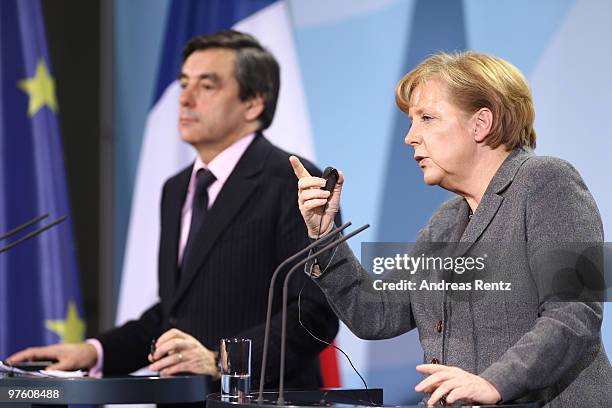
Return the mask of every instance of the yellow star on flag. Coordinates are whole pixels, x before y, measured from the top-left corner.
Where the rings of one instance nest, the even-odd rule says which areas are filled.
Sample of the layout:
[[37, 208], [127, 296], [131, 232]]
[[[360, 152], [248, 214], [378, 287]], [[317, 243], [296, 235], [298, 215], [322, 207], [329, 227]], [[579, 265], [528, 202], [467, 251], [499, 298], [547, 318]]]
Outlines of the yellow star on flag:
[[58, 110], [57, 101], [55, 95], [55, 81], [49, 72], [43, 59], [40, 59], [38, 63], [34, 77], [21, 80], [18, 85], [20, 89], [21, 89], [30, 96], [28, 114], [31, 117], [35, 115], [40, 109], [46, 105], [55, 112]]
[[61, 343], [75, 343], [83, 341], [85, 332], [85, 323], [78, 315], [77, 307], [73, 301], [69, 301], [67, 314], [64, 320], [49, 320], [45, 321], [45, 327], [50, 330], [59, 335], [61, 339]]

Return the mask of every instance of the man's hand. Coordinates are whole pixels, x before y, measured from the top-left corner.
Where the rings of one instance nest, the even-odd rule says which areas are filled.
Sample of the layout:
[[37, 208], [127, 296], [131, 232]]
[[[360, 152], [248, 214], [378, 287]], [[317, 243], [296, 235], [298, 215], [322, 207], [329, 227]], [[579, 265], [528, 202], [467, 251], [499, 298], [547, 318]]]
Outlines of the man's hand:
[[57, 363], [51, 365], [46, 369], [53, 370], [66, 370], [89, 369], [95, 365], [97, 360], [97, 353], [95, 347], [88, 343], [77, 343], [73, 344], [59, 344], [42, 347], [34, 347], [23, 350], [14, 354], [7, 359], [8, 364], [14, 364], [25, 361], [57, 360]]
[[220, 373], [216, 363], [216, 357], [217, 353], [207, 349], [195, 338], [177, 329], [171, 329], [166, 332], [157, 340], [154, 354], [149, 354], [148, 358], [152, 364], [149, 366], [150, 370], [159, 372], [160, 376], [170, 376], [178, 373], [185, 372], [202, 375], [209, 375], [216, 379], [220, 378]]
[[418, 373], [431, 374], [414, 388], [418, 392], [433, 393], [428, 401], [428, 406], [432, 407], [443, 398], [447, 404], [451, 404], [459, 400], [465, 401], [469, 403], [494, 404], [501, 400], [501, 396], [495, 387], [490, 383], [481, 377], [467, 372], [459, 368], [446, 366], [438, 364], [423, 364], [416, 367]]
[[341, 190], [344, 179], [342, 172], [338, 172], [339, 174], [338, 180], [332, 192], [321, 189], [326, 183], [325, 179], [311, 176], [310, 174], [297, 157], [291, 155], [290, 160], [295, 174], [298, 179], [298, 201], [300, 210], [308, 229], [308, 233], [311, 238], [315, 238], [324, 236], [332, 230], [336, 213], [339, 211]]

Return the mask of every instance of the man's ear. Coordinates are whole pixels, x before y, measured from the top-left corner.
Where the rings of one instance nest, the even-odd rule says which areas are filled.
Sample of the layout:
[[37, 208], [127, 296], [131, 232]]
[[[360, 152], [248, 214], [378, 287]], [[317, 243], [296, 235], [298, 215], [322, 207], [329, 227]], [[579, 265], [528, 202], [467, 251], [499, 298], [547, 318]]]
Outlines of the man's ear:
[[486, 108], [481, 108], [474, 114], [473, 118], [474, 120], [473, 124], [474, 140], [478, 143], [484, 142], [491, 132], [493, 124], [493, 114], [490, 109]]
[[264, 100], [263, 95], [259, 94], [245, 101], [246, 106], [246, 110], [244, 114], [245, 115], [245, 119], [249, 122], [258, 120], [265, 107], [265, 103]]

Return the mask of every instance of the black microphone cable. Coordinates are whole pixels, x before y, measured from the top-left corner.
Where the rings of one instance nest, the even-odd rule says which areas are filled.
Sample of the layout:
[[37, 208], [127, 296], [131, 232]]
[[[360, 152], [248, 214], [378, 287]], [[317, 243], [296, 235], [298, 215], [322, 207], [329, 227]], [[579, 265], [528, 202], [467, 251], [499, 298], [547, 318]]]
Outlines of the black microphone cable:
[[354, 365], [348, 354], [339, 347], [332, 343], [326, 341], [318, 337], [310, 330], [305, 326], [301, 319], [301, 295], [306, 283], [305, 281], [298, 294], [298, 321], [301, 327], [314, 339], [325, 345], [330, 346], [342, 353], [349, 363], [354, 372], [357, 374], [364, 386], [366, 393], [368, 396], [369, 401], [356, 400], [359, 402], [363, 402], [367, 403], [372, 406], [376, 406], [380, 405], [374, 402], [373, 402], [371, 395], [369, 393], [369, 389], [365, 380]]

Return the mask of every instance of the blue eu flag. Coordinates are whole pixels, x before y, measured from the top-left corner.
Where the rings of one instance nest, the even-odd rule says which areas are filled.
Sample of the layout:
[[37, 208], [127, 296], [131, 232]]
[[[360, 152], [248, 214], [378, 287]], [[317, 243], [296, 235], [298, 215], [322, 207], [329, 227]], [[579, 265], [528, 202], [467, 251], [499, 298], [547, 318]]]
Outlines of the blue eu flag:
[[[58, 107], [55, 90], [56, 86], [47, 49], [40, 0], [1, 0], [0, 5], [0, 236], [5, 232], [43, 213], [49, 213], [49, 219], [53, 220], [70, 213], [61, 139], [58, 124]], [[24, 347], [61, 342], [74, 342], [83, 340], [85, 329], [83, 317], [72, 228], [69, 220], [45, 232], [39, 236], [0, 254], [0, 359]], [[0, 247], [10, 244], [9, 240], [0, 243]]]

